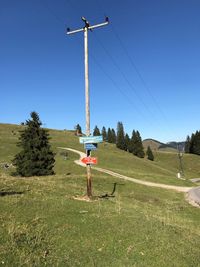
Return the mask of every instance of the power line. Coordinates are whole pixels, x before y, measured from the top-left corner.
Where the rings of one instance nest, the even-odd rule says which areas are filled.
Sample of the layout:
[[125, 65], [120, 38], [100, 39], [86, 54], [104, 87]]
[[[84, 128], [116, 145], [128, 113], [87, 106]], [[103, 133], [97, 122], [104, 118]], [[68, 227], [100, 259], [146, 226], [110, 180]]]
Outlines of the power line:
[[[168, 130], [171, 132], [171, 127], [170, 127], [167, 119], [165, 114], [158, 103], [156, 99], [151, 92], [150, 88], [149, 87], [141, 74], [141, 73], [130, 55], [123, 42], [116, 31], [113, 25], [113, 23], [111, 23], [111, 30], [113, 33], [115, 37], [118, 41], [122, 49], [129, 60], [132, 67], [134, 69], [142, 83], [145, 90], [146, 90], [153, 101], [154, 102], [154, 106], [156, 106], [159, 112], [163, 118], [166, 122], [169, 128]], [[97, 4], [102, 11], [104, 15], [105, 14], [106, 14], [105, 10], [102, 6], [102, 5], [99, 0], [96, 0]]]
[[54, 10], [44, 1], [46, 0], [40, 0], [40, 2], [43, 6], [43, 7], [47, 9], [52, 16], [60, 23], [66, 27], [66, 23], [64, 19], [63, 19], [59, 16], [58, 16]]
[[131, 90], [132, 91], [133, 91], [135, 95], [139, 100], [147, 111], [147, 112], [151, 113], [151, 117], [152, 116], [156, 119], [154, 116], [154, 115], [147, 105], [145, 103], [142, 98], [137, 92], [136, 88], [135, 87], [130, 81], [122, 70], [121, 68], [114, 59], [112, 55], [109, 52], [104, 45], [96, 35], [94, 34], [96, 39], [99, 43], [107, 55], [110, 59], [113, 64], [120, 73], [123, 78]]
[[114, 79], [107, 73], [103, 67], [96, 59], [93, 55], [91, 55], [93, 60], [95, 63], [101, 70], [107, 78], [111, 81], [114, 86], [127, 100], [131, 107], [137, 110], [139, 114], [143, 116], [144, 117], [146, 116], [136, 107], [134, 102], [132, 102], [131, 98], [126, 94], [125, 93]]
[[149, 95], [152, 99], [155, 105], [165, 120], [166, 120], [166, 117], [157, 101], [151, 92], [151, 91], [143, 77], [140, 72], [138, 68], [134, 62], [128, 51], [123, 43], [121, 39], [115, 30], [113, 25], [111, 23], [111, 29], [113, 32], [116, 38], [119, 42], [124, 52], [129, 60], [132, 67], [136, 72], [142, 83], [144, 88], [145, 88]]
[[[143, 100], [137, 92], [135, 88], [131, 82], [128, 79], [124, 73], [116, 62], [113, 57], [105, 47], [102, 43], [97, 37], [95, 34], [95, 37], [98, 41], [106, 53], [107, 55], [111, 60], [116, 69], [120, 72], [123, 78], [134, 93], [136, 96], [140, 101], [147, 111], [153, 115], [146, 104], [145, 104]], [[134, 105], [136, 104], [132, 102], [130, 97], [126, 94], [125, 93], [117, 83], [105, 70], [98, 62], [96, 58], [92, 55], [93, 59], [107, 78], [111, 81], [114, 86], [127, 100], [131, 107], [135, 109], [145, 120], [146, 122], [146, 116]], [[58, 21], [63, 25], [63, 23], [66, 27], [66, 22], [59, 16], [49, 7], [45, 1], [46, 0], [41, 0], [41, 2], [55, 18]], [[66, 3], [70, 4], [71, 8], [72, 6], [72, 2], [69, 0], [65, 0]], [[80, 42], [75, 42], [78, 43], [80, 47], [81, 46]]]
[[[130, 102], [130, 97], [127, 96], [124, 92], [118, 85], [111, 76], [107, 73], [106, 72], [103, 67], [99, 64], [95, 57], [91, 54], [92, 57], [95, 62], [99, 67], [102, 71], [108, 78], [122, 95], [126, 97], [128, 101], [131, 105], [133, 108], [135, 105], [131, 100]], [[121, 70], [113, 58], [106, 49], [104, 46], [104, 50], [108, 53], [106, 54], [111, 58], [113, 63], [120, 73], [121, 73], [125, 80], [129, 85], [129, 87], [132, 87], [132, 89], [137, 97], [138, 98], [139, 98], [141, 102], [142, 102], [144, 106], [146, 106], [146, 109], [148, 109], [148, 108], [143, 101], [139, 95], [137, 93], [133, 87], [133, 86], [128, 80], [125, 75]], [[74, 10], [73, 4], [75, 3], [72, 4], [71, 0], [65, 0], [66, 4], [67, 2]], [[140, 110], [135, 107], [135, 109], [137, 109], [140, 114], [141, 112]], [[103, 47], [103, 44], [99, 41], [102, 45]], [[106, 15], [105, 17], [107, 17]], [[94, 32], [93, 34], [95, 34]]]

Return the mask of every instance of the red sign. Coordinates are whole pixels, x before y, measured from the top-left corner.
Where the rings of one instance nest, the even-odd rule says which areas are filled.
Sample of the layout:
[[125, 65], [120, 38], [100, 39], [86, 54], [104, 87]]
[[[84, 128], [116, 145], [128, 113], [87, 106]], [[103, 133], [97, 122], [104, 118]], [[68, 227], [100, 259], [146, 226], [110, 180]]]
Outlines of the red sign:
[[81, 159], [82, 162], [86, 164], [97, 164], [97, 158], [93, 157], [85, 157]]

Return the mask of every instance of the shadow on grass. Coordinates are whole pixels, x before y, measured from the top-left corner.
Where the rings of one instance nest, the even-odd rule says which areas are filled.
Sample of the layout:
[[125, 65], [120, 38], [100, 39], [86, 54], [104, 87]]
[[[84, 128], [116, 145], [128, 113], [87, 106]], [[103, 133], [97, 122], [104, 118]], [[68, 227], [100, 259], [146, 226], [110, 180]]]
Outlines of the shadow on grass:
[[106, 194], [98, 196], [99, 198], [103, 198], [107, 199], [115, 197], [114, 193], [115, 193], [117, 185], [126, 185], [124, 184], [116, 183], [116, 181], [113, 185], [113, 189], [111, 193], [111, 194], [106, 193]]
[[10, 195], [20, 195], [25, 193], [21, 191], [20, 192], [12, 191], [0, 191], [0, 197], [2, 197]]

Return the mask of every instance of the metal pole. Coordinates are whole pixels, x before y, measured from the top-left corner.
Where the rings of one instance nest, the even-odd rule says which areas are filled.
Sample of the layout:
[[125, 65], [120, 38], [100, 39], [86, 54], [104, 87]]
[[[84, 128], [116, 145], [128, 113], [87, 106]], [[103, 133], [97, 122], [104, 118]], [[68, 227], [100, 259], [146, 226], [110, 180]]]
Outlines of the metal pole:
[[[88, 30], [93, 30], [93, 29], [107, 25], [109, 23], [108, 18], [108, 17], [105, 18], [105, 22], [91, 26], [90, 25], [88, 21], [83, 17], [82, 18], [83, 22], [84, 20], [85, 26], [84, 28], [83, 28], [71, 31], [68, 27], [67, 32], [67, 34], [72, 34], [84, 31], [84, 54], [85, 74], [85, 103], [86, 123], [86, 136], [90, 136], [90, 104], [89, 85], [89, 76], [88, 57]], [[89, 164], [86, 165], [87, 173], [87, 195], [89, 198], [92, 197], [92, 189], [91, 170], [91, 165]], [[89, 157], [91, 156], [91, 152], [90, 150], [86, 150], [86, 154], [88, 158]]]

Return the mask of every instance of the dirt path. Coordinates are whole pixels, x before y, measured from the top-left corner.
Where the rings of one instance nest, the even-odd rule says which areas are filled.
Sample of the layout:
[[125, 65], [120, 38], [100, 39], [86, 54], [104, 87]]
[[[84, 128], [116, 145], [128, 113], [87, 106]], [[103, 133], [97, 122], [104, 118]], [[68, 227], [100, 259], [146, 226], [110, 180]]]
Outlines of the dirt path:
[[193, 205], [193, 206], [200, 207], [200, 186], [196, 187], [195, 187], [190, 190], [189, 191], [187, 194], [186, 198], [189, 203]]
[[[161, 188], [165, 189], [174, 190], [179, 192], [183, 192], [187, 193], [193, 188], [191, 187], [185, 187], [169, 185], [157, 183], [140, 180], [123, 175], [117, 173], [109, 170], [97, 167], [93, 167], [91, 168], [100, 172], [108, 174], [115, 177], [133, 182], [139, 184], [147, 186]], [[80, 155], [80, 158], [79, 160], [75, 160], [75, 163], [81, 166], [85, 167], [86, 165], [83, 163], [82, 163], [80, 159], [82, 158], [86, 156], [86, 154], [82, 152], [71, 148], [66, 148], [60, 147], [58, 148], [63, 149], [71, 151]]]

